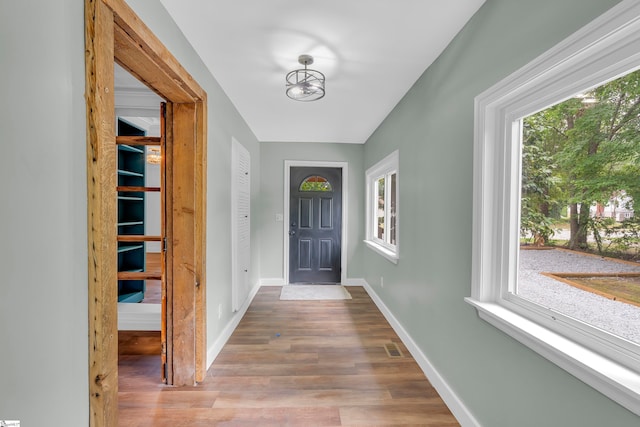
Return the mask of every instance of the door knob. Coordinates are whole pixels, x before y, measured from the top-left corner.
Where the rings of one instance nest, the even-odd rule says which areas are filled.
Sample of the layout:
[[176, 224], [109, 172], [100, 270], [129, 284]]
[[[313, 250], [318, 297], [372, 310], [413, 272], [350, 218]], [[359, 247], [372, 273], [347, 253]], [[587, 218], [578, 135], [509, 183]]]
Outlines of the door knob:
[[289, 233], [290, 236], [292, 236], [296, 234], [295, 230], [290, 230]]

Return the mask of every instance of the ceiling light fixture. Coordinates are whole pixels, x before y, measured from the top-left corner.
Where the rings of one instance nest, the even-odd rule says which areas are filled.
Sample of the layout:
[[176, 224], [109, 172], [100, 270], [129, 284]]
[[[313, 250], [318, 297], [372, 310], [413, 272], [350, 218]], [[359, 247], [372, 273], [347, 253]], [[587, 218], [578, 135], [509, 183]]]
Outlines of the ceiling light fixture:
[[318, 71], [306, 68], [313, 63], [313, 57], [310, 55], [300, 55], [298, 59], [300, 64], [304, 65], [304, 69], [300, 69], [289, 72], [286, 76], [286, 93], [289, 98], [299, 101], [313, 101], [321, 99], [325, 94], [325, 78], [324, 74]]
[[160, 164], [161, 162], [161, 151], [160, 147], [152, 146], [148, 146], [147, 149], [147, 158], [146, 156], [147, 163], [152, 164]]

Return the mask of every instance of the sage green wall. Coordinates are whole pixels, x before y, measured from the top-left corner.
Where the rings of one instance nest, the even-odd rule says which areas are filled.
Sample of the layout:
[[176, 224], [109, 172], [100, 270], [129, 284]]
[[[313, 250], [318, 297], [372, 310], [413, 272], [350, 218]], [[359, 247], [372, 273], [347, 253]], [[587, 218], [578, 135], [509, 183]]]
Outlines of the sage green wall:
[[89, 418], [88, 402], [87, 245], [85, 110], [84, 91], [84, 27], [83, 2], [75, 0], [42, 1], [0, 1], [0, 173], [0, 419], [19, 419], [24, 427], [53, 425], [86, 426]]
[[284, 160], [327, 161], [339, 161], [348, 163], [348, 193], [347, 266], [347, 279], [363, 278], [362, 259], [364, 232], [363, 218], [364, 192], [363, 145], [310, 143], [297, 142], [293, 143], [269, 142], [261, 144], [261, 193], [262, 205], [260, 215], [258, 219], [262, 241], [261, 276], [265, 279], [283, 279], [283, 222], [275, 222], [275, 213], [283, 213], [284, 165]]
[[[275, 213], [282, 211], [283, 159], [348, 161], [350, 166], [349, 245], [349, 277], [365, 277], [481, 423], [486, 426], [636, 426], [638, 418], [477, 318], [473, 309], [461, 300], [470, 294], [473, 97], [523, 65], [617, 2], [612, 0], [489, 1], [420, 80], [365, 146], [259, 143], [157, 0], [130, 0], [130, 4], [209, 94], [207, 279], [209, 344], [219, 337], [220, 332], [233, 318], [230, 308], [229, 204], [231, 137], [235, 136], [252, 154], [252, 205], [258, 221], [252, 221], [252, 279], [282, 277], [282, 231], [274, 220]], [[83, 2], [77, 0], [0, 2], [0, 122], [0, 419], [21, 419], [24, 425], [41, 426], [60, 419], [68, 426], [87, 426], [88, 415], [86, 202]], [[364, 169], [400, 147], [401, 175], [401, 260], [396, 267], [362, 246]], [[223, 319], [217, 320], [217, 304], [225, 304]], [[379, 276], [385, 277], [385, 288], [379, 288]]]
[[[536, 57], [617, 3], [603, 0], [488, 0], [439, 58], [424, 74], [365, 145], [365, 169], [398, 147], [400, 154], [400, 262], [395, 266], [366, 248], [363, 256], [365, 277], [433, 364], [483, 426], [491, 427], [590, 426], [636, 426], [640, 420], [634, 415], [527, 348], [478, 318], [474, 309], [462, 300], [471, 293], [472, 177], [474, 97]], [[381, 275], [384, 279], [384, 288], [379, 287]]]
[[[219, 337], [221, 332], [237, 315], [232, 312], [231, 279], [231, 143], [233, 137], [249, 151], [251, 158], [251, 211], [256, 212], [260, 206], [259, 194], [260, 186], [260, 147], [257, 140], [224, 92], [185, 38], [159, 0], [128, 0], [127, 2], [207, 93], [208, 99], [207, 217], [207, 249], [206, 265], [207, 301], [207, 345], [211, 346]], [[251, 258], [250, 279], [252, 286], [259, 283], [260, 249], [260, 231], [255, 221], [251, 221]], [[222, 317], [218, 319], [218, 307], [222, 303]]]

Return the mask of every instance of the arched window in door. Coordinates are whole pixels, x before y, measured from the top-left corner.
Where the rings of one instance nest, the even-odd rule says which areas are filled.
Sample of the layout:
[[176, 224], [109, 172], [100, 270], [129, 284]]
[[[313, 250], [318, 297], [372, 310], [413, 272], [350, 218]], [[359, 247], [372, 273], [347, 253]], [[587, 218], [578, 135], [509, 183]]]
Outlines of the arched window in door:
[[332, 192], [333, 189], [329, 181], [325, 178], [321, 176], [314, 175], [306, 178], [301, 184], [299, 190], [302, 192]]

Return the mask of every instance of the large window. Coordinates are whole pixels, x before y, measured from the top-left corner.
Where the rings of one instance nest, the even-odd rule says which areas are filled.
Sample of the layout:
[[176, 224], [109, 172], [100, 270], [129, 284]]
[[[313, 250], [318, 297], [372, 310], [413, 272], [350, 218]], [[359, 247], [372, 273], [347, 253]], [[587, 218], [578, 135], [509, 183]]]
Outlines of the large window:
[[370, 248], [379, 253], [391, 261], [397, 263], [398, 255], [398, 151], [395, 151], [367, 170], [366, 174], [367, 194], [367, 205], [366, 238], [365, 242]]
[[[573, 177], [567, 176], [566, 186], [559, 188], [537, 186], [552, 174], [549, 159], [541, 158], [539, 164], [523, 161], [523, 156], [536, 156], [541, 153], [530, 138], [550, 138], [543, 127], [538, 127], [541, 114], [592, 115], [599, 111], [588, 104], [599, 96], [606, 97], [607, 82], [617, 82], [640, 68], [640, 2], [625, 1], [525, 67], [477, 97], [475, 122], [472, 296], [466, 300], [476, 307], [481, 318], [492, 324], [640, 416], [640, 345], [621, 330], [603, 327], [600, 320], [571, 310], [576, 306], [574, 297], [562, 304], [557, 294], [545, 294], [545, 288], [554, 293], [557, 289], [538, 273], [550, 270], [544, 260], [536, 264], [520, 250], [520, 230], [540, 221], [537, 215], [550, 206], [544, 206], [546, 191], [568, 191], [567, 185], [584, 187], [573, 197], [567, 196], [567, 216], [579, 221], [581, 208], [586, 222], [591, 206], [581, 202], [594, 202], [594, 212], [604, 212], [602, 195], [609, 194], [611, 179], [601, 180], [600, 195], [583, 191], [597, 175], [611, 178], [619, 163], [602, 172], [598, 163], [587, 160]], [[603, 115], [585, 123], [583, 129], [598, 130], [598, 138], [612, 136], [611, 129], [606, 136], [601, 131], [614, 123]], [[566, 150], [561, 161], [572, 161], [566, 156], [578, 154], [577, 147], [553, 147]], [[572, 164], [563, 165], [563, 174], [580, 164], [575, 158]], [[595, 142], [585, 135], [572, 135], [586, 144]], [[534, 231], [539, 239], [549, 230], [542, 227]], [[584, 235], [575, 235], [575, 242], [583, 242]], [[631, 133], [640, 131], [637, 127], [624, 137], [635, 138]], [[630, 194], [613, 195], [618, 188], [610, 195], [623, 199]], [[589, 308], [591, 302], [585, 301], [581, 308]], [[638, 317], [628, 323], [637, 327]], [[587, 147], [587, 155], [595, 153]], [[546, 182], [554, 186], [558, 180]], [[596, 268], [590, 263], [588, 269]]]
[[521, 173], [519, 274], [514, 293], [521, 297], [640, 345], [640, 227], [634, 208], [640, 209], [640, 70], [635, 70], [522, 119], [521, 155], [522, 161]]

